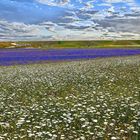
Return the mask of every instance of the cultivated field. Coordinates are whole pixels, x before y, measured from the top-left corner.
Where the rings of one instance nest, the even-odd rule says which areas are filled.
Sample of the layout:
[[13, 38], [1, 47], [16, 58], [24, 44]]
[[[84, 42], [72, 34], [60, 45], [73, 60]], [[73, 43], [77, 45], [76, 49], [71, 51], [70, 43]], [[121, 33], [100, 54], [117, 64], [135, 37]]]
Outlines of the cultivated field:
[[22, 41], [14, 42], [0, 42], [0, 48], [37, 48], [48, 49], [69, 48], [140, 48], [140, 40], [109, 40], [96, 40], [94, 41], [30, 41], [24, 42], [26, 41], [20, 42]]
[[121, 57], [91, 60], [70, 62], [46, 64], [22, 65], [6, 67], [1, 66], [0, 69], [0, 140], [13, 140], [15, 139], [20, 140], [96, 140], [139, 140], [140, 136], [140, 123], [138, 119], [140, 118], [140, 56], [131, 56], [129, 57]]
[[11, 65], [24, 64], [43, 63], [54, 62], [63, 61], [82, 60], [100, 58], [114, 57], [121, 56], [140, 55], [140, 49], [120, 48], [114, 49], [116, 48], [110, 49], [112, 48], [105, 49], [101, 48], [103, 49], [66, 49], [34, 49], [20, 48], [18, 49], [0, 49], [0, 66], [6, 66]]

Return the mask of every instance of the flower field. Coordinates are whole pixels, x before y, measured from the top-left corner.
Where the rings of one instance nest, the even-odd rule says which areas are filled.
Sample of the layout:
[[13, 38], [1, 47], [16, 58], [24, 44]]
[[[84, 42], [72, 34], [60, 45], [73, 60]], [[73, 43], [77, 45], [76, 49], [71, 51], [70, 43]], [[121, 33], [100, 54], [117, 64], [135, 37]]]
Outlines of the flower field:
[[140, 49], [138, 48], [116, 48], [118, 49], [113, 48], [97, 49], [81, 49], [77, 48], [73, 49], [41, 49], [25, 48], [22, 48], [18, 49], [0, 49], [0, 66], [2, 65], [6, 66], [18, 64], [27, 64], [47, 62], [65, 61], [72, 60], [79, 60], [88, 59], [103, 58], [115, 56], [125, 56], [136, 55], [140, 55]]
[[140, 63], [140, 56], [129, 56], [127, 57], [106, 58], [82, 61], [64, 62], [58, 63], [25, 65], [9, 66], [10, 67], [2, 66], [0, 68], [0, 140], [139, 140], [140, 138]]

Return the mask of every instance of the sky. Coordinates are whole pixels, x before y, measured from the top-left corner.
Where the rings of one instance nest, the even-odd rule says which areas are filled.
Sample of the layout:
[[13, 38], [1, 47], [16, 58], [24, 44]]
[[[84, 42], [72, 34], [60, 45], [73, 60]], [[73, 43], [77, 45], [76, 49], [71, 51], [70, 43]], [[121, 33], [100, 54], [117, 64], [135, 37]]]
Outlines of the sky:
[[91, 40], [114, 39], [112, 40], [119, 39], [140, 39], [140, 0], [0, 0], [0, 41], [11, 40]]

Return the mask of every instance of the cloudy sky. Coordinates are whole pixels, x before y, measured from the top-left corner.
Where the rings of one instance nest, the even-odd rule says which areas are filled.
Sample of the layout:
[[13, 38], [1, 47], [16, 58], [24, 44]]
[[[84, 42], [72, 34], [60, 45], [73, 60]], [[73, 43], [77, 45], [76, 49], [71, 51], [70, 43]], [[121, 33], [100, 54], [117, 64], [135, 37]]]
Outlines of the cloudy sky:
[[0, 0], [0, 40], [85, 40], [108, 39], [140, 39], [140, 0]]

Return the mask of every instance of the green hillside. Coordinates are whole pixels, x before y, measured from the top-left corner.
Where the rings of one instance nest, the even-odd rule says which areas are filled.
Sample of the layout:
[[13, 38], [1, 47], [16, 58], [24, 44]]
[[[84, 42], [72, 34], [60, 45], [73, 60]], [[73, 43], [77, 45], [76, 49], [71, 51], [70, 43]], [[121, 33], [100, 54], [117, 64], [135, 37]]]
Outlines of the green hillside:
[[0, 48], [24, 48], [22, 47], [27, 48], [41, 48], [45, 49], [54, 48], [126, 48], [124, 47], [129, 48], [139, 48], [140, 46], [140, 40], [116, 40], [118, 41], [114, 40], [115, 41], [109, 40], [104, 40], [100, 41], [40, 41], [20, 42], [22, 41], [18, 42], [0, 42]]

